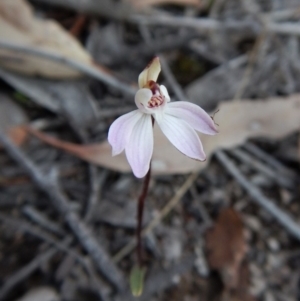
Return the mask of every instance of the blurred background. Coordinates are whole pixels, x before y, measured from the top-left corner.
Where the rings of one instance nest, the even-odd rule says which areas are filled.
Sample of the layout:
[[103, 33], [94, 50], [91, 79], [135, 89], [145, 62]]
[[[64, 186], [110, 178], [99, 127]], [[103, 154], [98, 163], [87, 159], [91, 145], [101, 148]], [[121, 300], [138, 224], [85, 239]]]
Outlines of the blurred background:
[[134, 177], [124, 155], [112, 157], [106, 131], [116, 118], [136, 108], [134, 101], [138, 76], [153, 57], [159, 56], [162, 68], [158, 82], [166, 86], [173, 101], [183, 100], [195, 103], [211, 114], [220, 132], [217, 136], [200, 136], [208, 159], [204, 162], [196, 162], [182, 155], [155, 129], [155, 144], [152, 164], [153, 174], [145, 207], [143, 239], [146, 272], [142, 295], [137, 299], [151, 301], [293, 301], [300, 300], [300, 163], [300, 0], [29, 0], [0, 0], [0, 300], [38, 301], [135, 300], [129, 288], [130, 271], [137, 261], [135, 251], [136, 205], [143, 181]]

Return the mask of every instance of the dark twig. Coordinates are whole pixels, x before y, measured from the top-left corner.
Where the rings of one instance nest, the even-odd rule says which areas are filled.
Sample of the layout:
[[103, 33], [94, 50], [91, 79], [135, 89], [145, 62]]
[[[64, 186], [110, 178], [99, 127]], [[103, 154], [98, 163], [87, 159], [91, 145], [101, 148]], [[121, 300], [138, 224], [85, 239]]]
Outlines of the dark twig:
[[292, 235], [300, 241], [300, 226], [285, 212], [282, 209], [278, 208], [272, 200], [264, 196], [258, 188], [246, 179], [246, 178], [240, 171], [233, 162], [224, 152], [220, 150], [216, 152], [216, 157], [225, 168], [235, 179], [248, 193], [257, 204], [261, 206], [267, 211]]
[[82, 222], [77, 214], [70, 209], [69, 203], [58, 187], [57, 184], [41, 173], [37, 167], [4, 135], [0, 133], [0, 141], [11, 157], [21, 165], [28, 173], [37, 186], [48, 195], [54, 206], [62, 216], [64, 216], [66, 222], [72, 230], [84, 248], [88, 252], [99, 270], [114, 286], [120, 290], [124, 289], [125, 283], [124, 278], [116, 266], [115, 266], [106, 252], [100, 245], [97, 240], [93, 236], [91, 230]]

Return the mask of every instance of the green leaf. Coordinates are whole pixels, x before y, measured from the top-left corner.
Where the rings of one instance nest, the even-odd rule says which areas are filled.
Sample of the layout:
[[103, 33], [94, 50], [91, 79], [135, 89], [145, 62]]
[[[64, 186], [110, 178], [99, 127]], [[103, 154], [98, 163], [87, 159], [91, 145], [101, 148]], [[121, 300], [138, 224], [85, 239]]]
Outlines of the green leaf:
[[132, 269], [130, 275], [130, 285], [131, 291], [133, 296], [138, 297], [142, 295], [144, 284], [144, 278], [146, 270], [146, 268], [144, 267], [140, 267], [137, 265], [135, 265]]

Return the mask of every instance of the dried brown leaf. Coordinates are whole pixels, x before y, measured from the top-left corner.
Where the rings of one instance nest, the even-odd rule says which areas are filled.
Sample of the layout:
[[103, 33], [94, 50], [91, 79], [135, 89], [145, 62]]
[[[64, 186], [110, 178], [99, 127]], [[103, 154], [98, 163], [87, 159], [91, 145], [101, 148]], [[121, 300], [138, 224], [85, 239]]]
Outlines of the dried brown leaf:
[[16, 145], [21, 145], [25, 141], [28, 134], [26, 130], [24, 129], [23, 125], [27, 123], [28, 119], [26, 113], [15, 103], [10, 99], [7, 95], [0, 93], [0, 132], [5, 132]]
[[245, 261], [243, 261], [239, 268], [238, 273], [238, 279], [236, 287], [232, 289], [225, 288], [221, 296], [221, 301], [255, 301], [256, 299], [249, 293], [250, 273], [248, 263]]
[[238, 281], [238, 273], [241, 263], [244, 258], [246, 251], [246, 245], [243, 234], [243, 223], [238, 213], [232, 209], [224, 209], [219, 215], [214, 227], [207, 232], [206, 239], [208, 254], [208, 261], [211, 267], [212, 268], [220, 271], [222, 276], [223, 281], [227, 288], [236, 288]]
[[[73, 37], [56, 22], [51, 20], [43, 20], [34, 16], [31, 6], [24, 0], [0, 0], [0, 40], [13, 44], [30, 47], [41, 50], [46, 51], [87, 64], [91, 64], [91, 59], [89, 55], [74, 37]], [[26, 54], [16, 51], [0, 49], [0, 65], [6, 68], [14, 71], [31, 75], [38, 75], [50, 78], [58, 78], [79, 77], [81, 73], [69, 67], [47, 59]]]
[[249, 281], [249, 271], [248, 264], [245, 259], [247, 248], [243, 233], [243, 225], [240, 215], [234, 210], [230, 208], [221, 211], [213, 228], [208, 230], [206, 234], [206, 243], [208, 255], [208, 261], [211, 267], [220, 273], [224, 286], [224, 290], [220, 299], [222, 301], [254, 301], [255, 299], [248, 293]]
[[[17, 126], [10, 128], [7, 132], [7, 134], [14, 144], [18, 145], [22, 145], [25, 142], [28, 135], [28, 133], [24, 127], [25, 126]], [[0, 147], [1, 149], [1, 144]]]
[[[191, 159], [185, 156], [174, 147], [161, 132], [157, 126], [154, 130], [155, 141], [152, 167], [154, 174], [166, 174], [187, 173], [204, 168], [215, 150], [222, 148], [228, 149], [244, 143], [248, 138], [255, 137], [267, 137], [271, 139], [279, 139], [293, 132], [297, 131], [300, 127], [300, 95], [298, 94], [287, 98], [278, 98], [267, 100], [255, 101], [239, 101], [227, 102], [220, 105], [219, 111], [215, 116], [215, 120], [219, 125], [220, 133], [215, 136], [201, 136], [201, 137], [208, 160], [204, 162], [199, 162]], [[88, 145], [79, 145], [56, 140], [55, 143], [51, 143], [48, 138], [48, 143], [65, 150], [89, 162], [114, 170], [122, 172], [130, 172], [131, 170], [124, 153], [118, 156], [111, 157], [111, 146], [106, 142]]]

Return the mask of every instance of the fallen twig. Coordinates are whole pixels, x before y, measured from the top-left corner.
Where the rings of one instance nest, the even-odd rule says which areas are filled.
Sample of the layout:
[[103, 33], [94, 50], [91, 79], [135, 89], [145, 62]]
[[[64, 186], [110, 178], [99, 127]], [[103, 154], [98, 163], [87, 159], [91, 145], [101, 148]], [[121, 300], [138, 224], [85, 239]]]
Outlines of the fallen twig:
[[142, 15], [133, 15], [129, 17], [129, 21], [134, 23], [147, 25], [152, 26], [156, 26], [160, 25], [178, 28], [179, 27], [192, 28], [202, 32], [203, 33], [210, 33], [213, 31], [218, 31], [222, 30], [233, 31], [245, 34], [246, 33], [250, 33], [256, 36], [260, 34], [264, 29], [265, 31], [279, 34], [300, 36], [300, 25], [297, 23], [288, 22], [282, 23], [278, 23], [267, 21], [264, 28], [258, 23], [251, 21], [239, 21], [235, 20], [225, 21], [218, 21], [213, 19], [207, 18], [182, 17], [166, 15], [152, 15], [148, 16]]
[[299, 17], [300, 15], [300, 7], [296, 8], [294, 8], [282, 10], [277, 10], [269, 13], [265, 15], [266, 18], [271, 20], [274, 21], [282, 21], [295, 17]]
[[242, 150], [238, 149], [233, 149], [235, 150], [231, 150], [231, 153], [237, 158], [252, 168], [255, 169], [268, 177], [273, 180], [273, 181], [286, 188], [292, 188], [296, 185], [295, 184], [291, 179], [283, 176], [279, 173], [273, 170], [258, 160], [254, 158], [246, 152]]
[[48, 177], [44, 176], [34, 164], [4, 135], [0, 133], [0, 142], [7, 151], [10, 156], [22, 166], [23, 166], [37, 186], [48, 195], [54, 206], [62, 216], [64, 216], [66, 222], [77, 237], [84, 248], [90, 255], [100, 272], [117, 288], [122, 291], [125, 286], [125, 282], [121, 273], [113, 263], [107, 253], [93, 236], [91, 230], [82, 222], [77, 214], [71, 210], [68, 201], [64, 196], [56, 184]]
[[267, 23], [266, 26], [267, 31], [268, 31], [279, 34], [290, 35], [300, 36], [300, 27], [299, 23], [286, 22], [284, 23], [277, 23], [269, 22], [271, 23]]
[[264, 41], [266, 37], [266, 31], [264, 30], [256, 39], [254, 46], [252, 50], [248, 56], [248, 62], [242, 79], [234, 96], [234, 100], [237, 100], [242, 98], [245, 91], [251, 79], [251, 76], [254, 70], [254, 66], [260, 49], [264, 43]]
[[14, 51], [18, 51], [29, 55], [33, 55], [57, 62], [63, 64], [64, 64], [77, 70], [96, 79], [97, 79], [111, 87], [115, 88], [124, 94], [129, 96], [133, 96], [137, 90], [128, 84], [126, 84], [115, 78], [111, 75], [102, 71], [99, 67], [85, 64], [65, 57], [55, 53], [47, 51], [41, 50], [26, 46], [9, 43], [0, 39], [0, 48]]
[[218, 150], [216, 153], [216, 157], [225, 168], [235, 179], [248, 193], [253, 198], [251, 199], [261, 206], [267, 211], [292, 235], [296, 238], [300, 240], [300, 226], [285, 212], [274, 204], [272, 200], [264, 196], [258, 188], [246, 179], [246, 178], [239, 170], [230, 158], [222, 151]]
[[280, 162], [277, 159], [265, 152], [253, 143], [247, 142], [247, 143], [242, 146], [246, 149], [246, 150], [254, 155], [258, 158], [265, 162], [269, 165], [274, 168], [280, 173], [286, 177], [288, 177], [292, 180], [295, 180], [297, 176], [291, 170], [286, 167]]
[[160, 25], [178, 28], [179, 27], [184, 27], [196, 29], [204, 33], [208, 33], [212, 31], [221, 30], [235, 30], [239, 32], [252, 32], [256, 34], [260, 32], [260, 26], [259, 26], [252, 22], [244, 21], [229, 21], [223, 22], [208, 18], [202, 18], [186, 17], [166, 15], [152, 15], [148, 16], [142, 15], [132, 15], [129, 19], [132, 23], [142, 24], [150, 26], [156, 26]]

